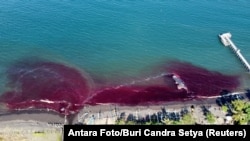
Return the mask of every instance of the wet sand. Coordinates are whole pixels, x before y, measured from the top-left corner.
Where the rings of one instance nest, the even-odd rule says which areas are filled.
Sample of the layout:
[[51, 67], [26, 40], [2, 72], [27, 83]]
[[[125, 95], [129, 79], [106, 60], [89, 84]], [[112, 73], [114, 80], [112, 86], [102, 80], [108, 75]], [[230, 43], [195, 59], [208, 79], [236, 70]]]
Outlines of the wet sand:
[[[204, 100], [200, 100], [184, 101], [185, 102], [179, 101], [163, 103], [156, 105], [150, 105], [144, 106], [140, 105], [136, 106], [122, 106], [112, 104], [100, 105], [87, 105], [79, 111], [79, 113], [72, 115], [67, 118], [68, 122], [67, 124], [73, 124], [81, 122], [83, 122], [91, 124], [113, 124], [115, 120], [121, 113], [125, 113], [126, 115], [130, 114], [134, 114], [135, 116], [139, 111], [141, 116], [142, 116], [159, 112], [163, 108], [164, 108], [169, 111], [179, 111], [183, 108], [188, 108], [189, 110], [192, 105], [195, 107], [200, 107], [204, 105], [210, 107], [212, 107], [213, 112], [217, 112], [217, 113], [221, 111], [217, 105], [215, 101], [215, 99], [202, 99]], [[63, 124], [65, 123], [65, 119], [63, 115], [61, 114], [56, 113], [52, 111], [42, 111], [28, 110], [25, 110], [21, 111], [17, 111], [8, 113], [0, 114], [0, 122], [7, 121], [16, 120], [31, 121], [29, 120], [36, 121], [37, 121], [49, 123], [59, 123]], [[91, 120], [94, 116], [96, 118], [94, 119], [103, 119], [98, 121], [98, 120], [95, 123], [91, 122], [85, 120]], [[198, 118], [200, 118], [200, 113], [198, 112], [195, 116]], [[106, 122], [111, 119], [113, 121], [111, 122]], [[203, 119], [199, 119], [200, 122], [204, 122], [200, 120], [202, 120]], [[107, 121], [103, 121], [104, 119]], [[203, 118], [202, 115], [201, 118]]]
[[[155, 105], [150, 105], [144, 106], [146, 105], [139, 106], [141, 105], [135, 106], [121, 106], [112, 104], [100, 105], [86, 105], [79, 113], [83, 112], [83, 111], [91, 113], [97, 113], [101, 111], [109, 111], [115, 109], [113, 108], [117, 108], [120, 110], [136, 111], [138, 109], [145, 109], [158, 110], [162, 107], [174, 108], [178, 109], [186, 106], [203, 104], [207, 103], [211, 103], [212, 104], [216, 102], [214, 100], [210, 100], [206, 99], [208, 100], [196, 100], [192, 101], [180, 102], [181, 101], [163, 103]], [[19, 120], [32, 120], [46, 122], [57, 122], [64, 123], [64, 115], [51, 111], [33, 110], [23, 110], [21, 111], [14, 111], [4, 112], [0, 113], [0, 121]]]

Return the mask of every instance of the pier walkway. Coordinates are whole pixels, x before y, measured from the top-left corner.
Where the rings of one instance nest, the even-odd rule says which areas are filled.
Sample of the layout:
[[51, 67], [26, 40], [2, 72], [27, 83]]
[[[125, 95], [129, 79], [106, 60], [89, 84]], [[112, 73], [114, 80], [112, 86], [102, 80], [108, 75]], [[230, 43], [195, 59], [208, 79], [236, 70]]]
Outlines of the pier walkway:
[[224, 34], [220, 34], [219, 36], [221, 40], [221, 42], [222, 42], [224, 46], [228, 46], [232, 48], [235, 53], [247, 69], [248, 71], [249, 73], [250, 71], [250, 66], [249, 64], [242, 54], [241, 55], [240, 49], [237, 48], [235, 44], [234, 44], [230, 38], [232, 37], [231, 33], [222, 33]]

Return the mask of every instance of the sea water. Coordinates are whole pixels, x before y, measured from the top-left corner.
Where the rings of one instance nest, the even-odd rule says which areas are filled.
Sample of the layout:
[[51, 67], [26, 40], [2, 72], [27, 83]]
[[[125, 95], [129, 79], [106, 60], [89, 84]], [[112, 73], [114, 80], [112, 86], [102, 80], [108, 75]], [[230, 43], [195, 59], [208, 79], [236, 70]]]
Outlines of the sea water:
[[226, 32], [231, 32], [233, 41], [241, 50], [246, 59], [250, 61], [250, 26], [250, 2], [246, 0], [231, 1], [215, 0], [211, 1], [205, 0], [198, 1], [192, 0], [171, 1], [167, 0], [86, 0], [50, 0], [46, 1], [38, 0], [5, 0], [0, 2], [0, 63], [1, 93], [8, 90], [8, 83], [7, 72], [9, 68], [21, 60], [43, 60], [65, 64], [85, 73], [89, 75], [95, 83], [108, 84], [112, 81], [112, 85], [118, 84], [129, 83], [164, 73], [161, 69], [168, 65], [167, 61], [174, 60], [187, 62], [205, 69], [225, 74], [240, 75], [245, 74], [246, 70], [230, 48], [225, 47], [219, 42], [218, 34]]

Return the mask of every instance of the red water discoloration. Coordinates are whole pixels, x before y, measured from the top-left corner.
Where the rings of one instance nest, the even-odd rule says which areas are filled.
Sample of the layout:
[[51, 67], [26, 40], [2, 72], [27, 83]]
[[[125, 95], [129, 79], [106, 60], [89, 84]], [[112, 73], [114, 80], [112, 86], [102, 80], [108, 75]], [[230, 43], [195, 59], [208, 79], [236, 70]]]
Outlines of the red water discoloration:
[[[73, 68], [71, 68], [61, 64], [49, 62], [34, 62], [30, 63], [24, 62], [26, 63], [19, 63], [12, 66], [7, 72], [8, 77], [10, 81], [8, 85], [12, 86], [12, 91], [7, 92], [0, 96], [0, 100], [8, 104], [9, 108], [13, 109], [20, 108], [34, 107], [37, 108], [49, 108], [56, 111], [60, 112], [65, 113], [78, 110], [79, 106], [88, 96], [90, 92], [90, 89], [86, 78], [83, 77], [80, 72]], [[39, 100], [48, 100], [56, 103], [48, 103], [42, 102]], [[66, 107], [68, 111], [63, 111]]]
[[208, 96], [218, 95], [223, 89], [232, 90], [233, 90], [238, 87], [240, 83], [239, 80], [238, 76], [233, 76], [225, 75], [221, 73], [213, 71], [210, 71], [206, 69], [199, 67], [193, 65], [189, 63], [179, 62], [172, 62], [167, 66], [167, 71], [177, 73], [185, 83], [190, 92], [193, 92], [195, 95]]
[[[39, 61], [37, 62], [31, 62], [19, 63], [12, 66], [7, 72], [9, 80], [9, 85], [13, 89], [1, 95], [0, 102], [5, 102], [10, 109], [24, 109], [32, 107], [32, 108], [45, 109], [51, 109], [63, 114], [70, 114], [76, 112], [86, 104], [114, 103], [121, 105], [145, 105], [156, 104], [168, 101], [180, 101], [194, 99], [200, 96], [209, 96], [218, 95], [223, 89], [232, 90], [238, 87], [240, 83], [237, 76], [230, 76], [198, 67], [188, 63], [178, 62], [172, 62], [167, 65], [165, 73], [171, 74], [172, 73], [177, 74], [187, 87], [188, 91], [183, 89], [178, 90], [175, 86], [172, 76], [162, 76], [161, 80], [155, 80], [150, 83], [140, 84], [122, 85], [118, 87], [110, 86], [105, 86], [101, 89], [90, 91], [89, 81], [78, 70], [61, 64], [50, 62]], [[40, 100], [48, 100], [54, 102], [54, 103], [45, 102]]]
[[183, 100], [189, 97], [185, 90], [179, 90], [168, 88], [166, 85], [165, 87], [161, 86], [147, 86], [143, 87], [143, 86], [138, 87], [134, 86], [130, 86], [132, 87], [123, 87], [114, 89], [104, 90], [101, 92], [97, 93], [89, 102], [90, 104], [107, 103], [114, 103], [122, 105], [135, 105], [156, 104], [164, 101], [179, 100]]

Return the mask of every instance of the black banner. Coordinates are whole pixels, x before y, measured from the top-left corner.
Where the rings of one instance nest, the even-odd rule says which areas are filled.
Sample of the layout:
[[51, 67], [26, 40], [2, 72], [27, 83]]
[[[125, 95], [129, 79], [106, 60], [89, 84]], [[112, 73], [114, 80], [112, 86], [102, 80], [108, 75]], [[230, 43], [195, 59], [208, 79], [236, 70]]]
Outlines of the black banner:
[[250, 141], [250, 125], [244, 125], [239, 126], [233, 125], [64, 125], [64, 141], [73, 141], [71, 140], [77, 141], [83, 139], [87, 137], [165, 137], [171, 139], [177, 138], [188, 139], [209, 140], [213, 141], [217, 139], [237, 139], [237, 141], [246, 140]]

